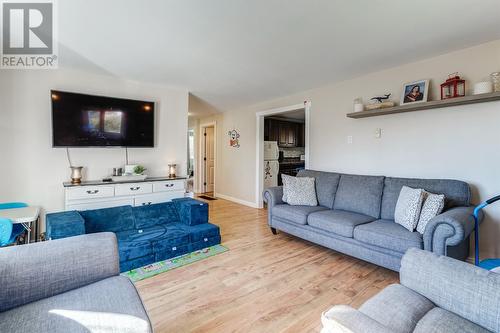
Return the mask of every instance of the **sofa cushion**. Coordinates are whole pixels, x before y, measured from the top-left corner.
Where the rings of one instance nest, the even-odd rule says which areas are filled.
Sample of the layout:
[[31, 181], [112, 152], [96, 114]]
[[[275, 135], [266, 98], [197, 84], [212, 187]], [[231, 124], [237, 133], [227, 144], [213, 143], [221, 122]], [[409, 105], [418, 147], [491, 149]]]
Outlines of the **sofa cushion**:
[[457, 315], [438, 307], [435, 307], [426, 314], [418, 323], [413, 333], [454, 333], [458, 332], [465, 333], [488, 333], [491, 332]]
[[190, 198], [177, 198], [172, 200], [176, 208], [179, 215], [180, 221], [185, 224], [190, 226], [195, 225], [201, 224], [208, 223], [209, 217], [209, 208], [208, 203], [197, 200]]
[[322, 230], [340, 235], [346, 237], [352, 238], [355, 226], [373, 221], [373, 217], [368, 216], [356, 213], [339, 210], [323, 210], [325, 211], [314, 212], [309, 215], [307, 219], [307, 224]]
[[210, 223], [204, 223], [206, 224], [195, 225], [197, 226], [192, 226], [188, 229], [190, 242], [198, 242], [203, 241], [207, 238], [210, 238], [215, 237], [220, 235], [220, 230], [218, 226]]
[[380, 215], [381, 200], [384, 181], [384, 176], [373, 176], [347, 175], [342, 174], [340, 180], [339, 185], [335, 196], [334, 209], [349, 211], [371, 216], [378, 219]]
[[118, 232], [116, 234], [118, 242], [120, 261], [121, 262], [141, 257], [152, 254], [153, 250], [152, 243], [151, 243], [153, 239], [160, 237], [166, 234], [167, 230], [164, 226], [154, 226], [152, 227], [143, 229]]
[[384, 188], [382, 200], [381, 215], [381, 219], [386, 219], [393, 220], [396, 205], [402, 186], [408, 186], [414, 188], [421, 188], [429, 192], [443, 194], [445, 195], [445, 210], [457, 206], [466, 206], [470, 205], [470, 199], [471, 195], [469, 185], [465, 182], [454, 180], [420, 179], [402, 178], [385, 177]]
[[387, 220], [376, 220], [376, 221], [356, 226], [354, 230], [354, 239], [369, 244], [392, 250], [401, 253], [405, 253], [407, 249], [414, 247], [422, 249], [423, 245], [422, 235], [417, 232], [411, 232], [393, 221]]
[[359, 310], [373, 319], [396, 332], [407, 333], [412, 332], [419, 321], [426, 313], [434, 307], [433, 303], [424, 297], [414, 291], [399, 284], [394, 284], [385, 288], [379, 293], [364, 303]]
[[337, 190], [340, 178], [340, 174], [331, 172], [327, 172], [308, 170], [300, 170], [296, 177], [310, 177], [315, 178], [315, 185], [317, 197], [319, 205], [332, 209], [336, 192]]
[[304, 225], [307, 223], [307, 219], [308, 215], [314, 212], [325, 210], [327, 210], [327, 208], [319, 206], [293, 206], [286, 204], [277, 205], [273, 208], [272, 213], [273, 211], [273, 216], [290, 221], [295, 223]]
[[179, 222], [179, 217], [174, 203], [168, 202], [164, 203], [142, 206], [133, 207], [133, 211], [135, 219], [135, 228], [137, 229], [146, 228], [154, 226], [168, 223]]
[[121, 276], [115, 276], [80, 288], [0, 313], [0, 332], [48, 332], [55, 333], [122, 332], [153, 332], [148, 317], [141, 300], [133, 284], [128, 278]]
[[101, 209], [82, 211], [79, 212], [85, 221], [85, 233], [107, 232], [105, 231], [116, 232], [135, 229], [135, 220], [131, 206], [119, 206], [121, 207], [116, 207]]

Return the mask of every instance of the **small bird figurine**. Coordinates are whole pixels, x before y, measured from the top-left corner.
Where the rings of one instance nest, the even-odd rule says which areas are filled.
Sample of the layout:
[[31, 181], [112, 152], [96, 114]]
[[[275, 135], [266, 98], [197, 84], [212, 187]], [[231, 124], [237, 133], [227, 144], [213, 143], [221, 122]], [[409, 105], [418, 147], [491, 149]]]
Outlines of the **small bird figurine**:
[[385, 96], [377, 96], [370, 99], [372, 100], [376, 100], [380, 103], [382, 103], [383, 100], [387, 100], [392, 95], [390, 94], [385, 94]]

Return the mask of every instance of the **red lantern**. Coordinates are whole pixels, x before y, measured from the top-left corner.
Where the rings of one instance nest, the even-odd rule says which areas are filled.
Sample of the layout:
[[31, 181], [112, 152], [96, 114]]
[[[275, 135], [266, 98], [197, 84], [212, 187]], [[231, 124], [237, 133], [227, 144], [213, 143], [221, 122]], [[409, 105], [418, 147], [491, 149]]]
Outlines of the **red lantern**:
[[441, 100], [446, 99], [460, 97], [465, 97], [465, 80], [461, 79], [457, 72], [449, 75], [449, 78], [445, 82], [441, 84]]

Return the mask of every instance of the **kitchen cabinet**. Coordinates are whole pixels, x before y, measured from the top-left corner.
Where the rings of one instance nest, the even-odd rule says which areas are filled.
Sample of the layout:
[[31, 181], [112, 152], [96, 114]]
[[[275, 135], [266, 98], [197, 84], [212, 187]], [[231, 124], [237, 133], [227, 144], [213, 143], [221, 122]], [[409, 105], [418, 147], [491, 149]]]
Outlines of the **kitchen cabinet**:
[[297, 147], [305, 147], [305, 141], [304, 139], [305, 135], [305, 127], [303, 123], [293, 122], [282, 120], [274, 119], [265, 119], [264, 128], [264, 141], [277, 141], [279, 147], [286, 147], [290, 148]]

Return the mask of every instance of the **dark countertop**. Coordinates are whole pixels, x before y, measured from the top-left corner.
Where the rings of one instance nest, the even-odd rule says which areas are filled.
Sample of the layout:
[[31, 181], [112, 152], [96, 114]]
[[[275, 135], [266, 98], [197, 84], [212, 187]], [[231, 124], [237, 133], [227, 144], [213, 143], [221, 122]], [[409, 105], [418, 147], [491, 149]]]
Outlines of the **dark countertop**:
[[163, 181], [180, 180], [184, 180], [188, 178], [186, 177], [180, 176], [175, 178], [167, 177], [148, 177], [144, 180], [140, 180], [118, 181], [106, 181], [100, 180], [88, 181], [84, 181], [79, 184], [74, 184], [70, 182], [64, 182], [63, 185], [65, 187], [91, 186], [101, 185], [118, 184], [131, 183], [150, 182]]

